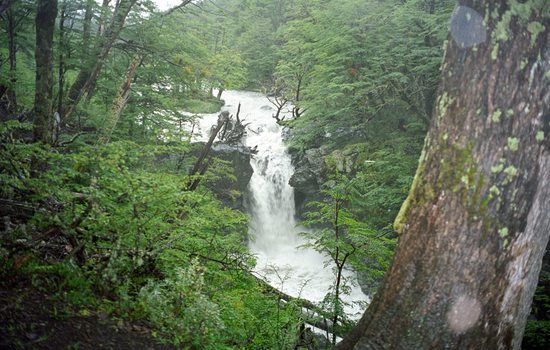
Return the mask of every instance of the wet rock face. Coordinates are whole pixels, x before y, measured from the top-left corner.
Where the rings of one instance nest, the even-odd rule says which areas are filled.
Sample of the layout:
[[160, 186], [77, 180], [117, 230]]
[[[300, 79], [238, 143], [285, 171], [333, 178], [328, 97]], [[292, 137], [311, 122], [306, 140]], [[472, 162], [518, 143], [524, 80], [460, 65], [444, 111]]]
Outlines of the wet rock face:
[[215, 143], [211, 150], [211, 155], [215, 157], [232, 163], [233, 171], [236, 181], [229, 181], [225, 178], [214, 181], [210, 181], [205, 185], [211, 189], [224, 204], [233, 209], [244, 211], [244, 194], [247, 190], [248, 184], [253, 173], [253, 170], [250, 164], [250, 159], [252, 155], [251, 151], [248, 147], [241, 145], [230, 145], [223, 143]]
[[288, 183], [295, 189], [295, 200], [297, 214], [301, 219], [306, 209], [306, 203], [313, 201], [317, 201], [321, 199], [320, 192], [320, 185], [326, 181], [325, 166], [324, 156], [326, 151], [321, 148], [308, 149], [302, 154], [293, 154], [292, 159], [295, 170]]
[[327, 181], [331, 172], [337, 172], [350, 174], [356, 171], [356, 167], [358, 151], [352, 147], [351, 148], [331, 150], [326, 146], [320, 146], [322, 147], [309, 149], [302, 153], [298, 153], [292, 154], [292, 159], [295, 171], [289, 181], [290, 185], [295, 188], [295, 198], [298, 217], [303, 218], [307, 203], [311, 201], [317, 201], [321, 199], [320, 191], [321, 185]]

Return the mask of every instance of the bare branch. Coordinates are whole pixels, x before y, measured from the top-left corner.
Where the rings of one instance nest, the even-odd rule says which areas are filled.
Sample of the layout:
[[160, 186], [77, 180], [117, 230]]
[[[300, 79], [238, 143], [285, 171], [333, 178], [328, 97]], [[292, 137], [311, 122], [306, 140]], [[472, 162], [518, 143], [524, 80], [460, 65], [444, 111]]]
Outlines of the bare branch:
[[167, 16], [180, 9], [181, 9], [192, 2], [192, 0], [183, 0], [180, 4], [173, 7], [169, 9], [162, 14], [163, 16]]
[[0, 15], [2, 15], [5, 11], [9, 9], [9, 7], [15, 3], [15, 0], [0, 0]]

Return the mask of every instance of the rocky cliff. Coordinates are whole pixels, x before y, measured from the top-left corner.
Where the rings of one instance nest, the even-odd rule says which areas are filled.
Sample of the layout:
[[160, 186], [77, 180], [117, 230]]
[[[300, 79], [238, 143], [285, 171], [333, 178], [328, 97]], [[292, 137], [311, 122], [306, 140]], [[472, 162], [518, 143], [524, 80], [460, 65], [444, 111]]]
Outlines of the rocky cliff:
[[213, 158], [217, 158], [231, 163], [232, 167], [232, 173], [234, 181], [229, 181], [228, 176], [211, 181], [206, 181], [206, 186], [213, 191], [216, 195], [224, 204], [233, 209], [244, 211], [244, 195], [247, 189], [253, 170], [250, 164], [250, 159], [252, 155], [251, 151], [248, 147], [241, 145], [232, 145], [220, 142], [214, 144], [211, 150], [211, 154]]

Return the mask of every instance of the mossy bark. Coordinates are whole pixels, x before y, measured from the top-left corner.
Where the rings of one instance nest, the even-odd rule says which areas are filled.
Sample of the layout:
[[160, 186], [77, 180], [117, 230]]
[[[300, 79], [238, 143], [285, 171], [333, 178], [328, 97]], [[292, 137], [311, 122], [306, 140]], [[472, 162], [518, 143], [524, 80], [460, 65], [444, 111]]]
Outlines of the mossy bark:
[[[550, 230], [550, 115], [548, 109], [550, 102], [549, 82], [550, 56], [549, 41], [550, 18], [543, 1], [478, 1], [459, 1], [482, 16], [487, 40], [467, 48], [450, 35], [442, 70], [442, 80], [431, 126], [413, 188], [397, 223], [401, 233], [393, 263], [377, 294], [357, 326], [336, 348], [349, 349], [519, 349]], [[540, 23], [536, 34], [531, 30], [533, 22]], [[464, 31], [469, 28], [466, 17]]]
[[57, 0], [39, 0], [37, 3], [37, 13], [35, 21], [36, 25], [36, 43], [35, 50], [36, 72], [36, 80], [34, 114], [34, 140], [48, 143], [52, 142], [53, 122], [53, 110], [52, 106], [53, 100], [53, 53], [52, 49], [53, 43], [53, 37], [55, 26], [55, 21], [57, 14]]
[[110, 113], [105, 121], [105, 125], [98, 140], [99, 144], [107, 144], [109, 141], [112, 133], [117, 125], [120, 115], [125, 107], [128, 100], [130, 89], [137, 69], [143, 58], [139, 53], [135, 53], [129, 64], [123, 83], [121, 85], [113, 102]]

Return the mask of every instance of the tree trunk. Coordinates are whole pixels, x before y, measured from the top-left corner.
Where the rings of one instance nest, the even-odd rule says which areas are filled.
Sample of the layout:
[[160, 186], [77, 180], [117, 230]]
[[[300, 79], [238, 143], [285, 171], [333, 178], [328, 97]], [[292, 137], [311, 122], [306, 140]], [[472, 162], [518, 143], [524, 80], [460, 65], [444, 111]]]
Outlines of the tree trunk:
[[213, 143], [216, 137], [224, 125], [228, 122], [230, 117], [229, 112], [225, 111], [220, 113], [218, 117], [217, 125], [212, 131], [208, 141], [203, 148], [198, 158], [193, 167], [189, 173], [189, 179], [185, 187], [185, 191], [193, 191], [197, 188], [200, 181], [200, 177], [196, 177], [197, 174], [202, 175], [205, 173], [209, 165], [209, 162], [203, 162], [209, 154]]
[[65, 76], [65, 52], [66, 48], [65, 33], [65, 20], [66, 16], [67, 4], [64, 0], [61, 7], [61, 11], [59, 25], [59, 47], [58, 78], [58, 98], [57, 111], [61, 112], [63, 105], [64, 92]]
[[199, 171], [204, 160], [208, 155], [215, 139], [218, 134], [223, 126], [228, 122], [229, 118], [229, 114], [226, 110], [218, 115], [218, 121], [216, 127], [212, 131], [208, 141], [203, 148], [193, 168], [189, 173], [189, 177], [196, 175]]
[[55, 19], [57, 15], [57, 0], [38, 0], [37, 4], [36, 27], [36, 46], [35, 51], [36, 69], [36, 73], [34, 115], [34, 140], [46, 143], [51, 143], [53, 127], [53, 87], [54, 83], [53, 78], [53, 54], [52, 50], [54, 29], [55, 29]]
[[123, 28], [126, 18], [132, 7], [138, 0], [120, 0], [115, 10], [110, 23], [101, 38], [99, 38], [98, 43], [90, 56], [90, 62], [86, 63], [80, 71], [75, 81], [69, 90], [67, 101], [63, 115], [65, 119], [69, 117], [84, 94], [85, 92], [89, 91], [90, 87], [95, 85], [98, 76], [101, 71], [106, 58], [112, 46]]
[[83, 25], [83, 43], [81, 59], [81, 63], [84, 63], [85, 59], [88, 57], [90, 48], [91, 28], [91, 22], [93, 15], [93, 11], [95, 0], [86, 0], [86, 6]]
[[549, 80], [550, 54], [548, 47], [550, 26], [549, 17], [542, 14], [545, 2], [514, 3], [511, 9], [508, 1], [461, 1], [451, 23], [453, 36], [449, 37], [439, 93], [432, 123], [411, 191], [394, 225], [401, 234], [393, 263], [377, 294], [357, 326], [336, 348], [348, 349], [519, 349], [550, 230], [550, 115], [547, 108], [550, 104]]
[[99, 18], [97, 31], [96, 35], [99, 39], [103, 36], [105, 32], [107, 19], [110, 13], [110, 10], [109, 5], [111, 1], [112, 0], [104, 0], [102, 1], [101, 12]]
[[222, 93], [224, 92], [224, 89], [220, 88], [219, 87], [216, 98], [219, 100], [221, 100]]
[[[333, 224], [334, 228], [336, 246], [335, 251], [333, 258], [335, 264], [336, 270], [336, 276], [334, 294], [335, 292], [334, 299], [333, 316], [332, 321], [335, 329], [338, 323], [338, 318], [340, 311], [340, 291], [342, 275], [342, 271], [345, 264], [340, 261], [340, 251], [339, 247], [340, 233], [339, 219], [340, 207], [340, 200], [335, 197], [334, 210], [334, 220]], [[336, 332], [333, 332], [332, 337], [332, 345], [336, 344]]]
[[10, 82], [6, 94], [9, 104], [8, 111], [13, 113], [17, 113], [17, 97], [16, 93], [17, 75], [17, 48], [15, 26], [15, 21], [14, 16], [13, 9], [9, 9], [6, 14], [6, 22], [8, 38], [8, 43], [9, 67], [9, 80]]
[[12, 4], [15, 3], [15, 0], [0, 0], [0, 15], [1, 15], [6, 11], [7, 11]]
[[[110, 15], [110, 9], [109, 5], [111, 2], [111, 0], [103, 0], [98, 25], [96, 36], [98, 40], [95, 45], [99, 44], [102, 39], [106, 29], [106, 24], [108, 19]], [[93, 96], [93, 92], [95, 91], [97, 84], [97, 80], [93, 80], [95, 81], [90, 82], [90, 85], [86, 87], [85, 94], [86, 92], [86, 102], [90, 102]], [[85, 57], [90, 57], [90, 50], [88, 47], [88, 53]], [[115, 3], [115, 9], [118, 5], [118, 0]]]
[[173, 7], [167, 10], [163, 13], [163, 16], [167, 16], [171, 14], [176, 11], [181, 9], [190, 3], [191, 3], [192, 0], [182, 0], [180, 4]]
[[299, 107], [298, 106], [300, 99], [301, 88], [303, 76], [299, 75], [297, 79], [297, 84], [295, 94], [295, 98], [293, 112], [293, 118], [296, 119], [300, 117], [301, 116], [301, 112]]
[[131, 61], [129, 65], [123, 82], [119, 89], [112, 106], [110, 114], [106, 123], [99, 141], [100, 144], [105, 144], [109, 142], [110, 137], [116, 126], [121, 113], [126, 105], [131, 85], [138, 67], [142, 60], [142, 56], [140, 54], [136, 53]]

